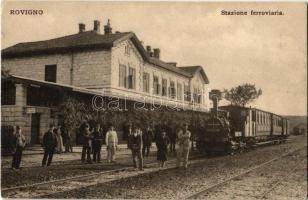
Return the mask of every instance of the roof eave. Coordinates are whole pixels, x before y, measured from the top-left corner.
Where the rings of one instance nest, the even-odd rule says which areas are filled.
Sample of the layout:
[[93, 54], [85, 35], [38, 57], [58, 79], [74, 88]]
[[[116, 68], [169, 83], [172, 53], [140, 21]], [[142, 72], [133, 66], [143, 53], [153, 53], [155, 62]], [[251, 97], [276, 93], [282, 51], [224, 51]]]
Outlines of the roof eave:
[[63, 47], [48, 49], [42, 49], [30, 51], [10, 52], [2, 52], [1, 54], [1, 58], [3, 59], [7, 58], [26, 57], [35, 55], [54, 54], [64, 53], [77, 52], [82, 51], [90, 49], [96, 50], [107, 49], [107, 50], [111, 48], [112, 46], [112, 44], [91, 44], [86, 45], [82, 45], [70, 47]]

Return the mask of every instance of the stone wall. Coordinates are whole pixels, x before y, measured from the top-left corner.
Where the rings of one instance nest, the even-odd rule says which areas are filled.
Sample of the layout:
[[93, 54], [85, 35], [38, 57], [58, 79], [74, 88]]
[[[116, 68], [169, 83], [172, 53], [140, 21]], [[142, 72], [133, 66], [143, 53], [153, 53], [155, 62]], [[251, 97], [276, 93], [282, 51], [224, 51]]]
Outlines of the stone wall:
[[[128, 40], [123, 42], [112, 48], [111, 63], [112, 67], [111, 76], [111, 86], [109, 90], [105, 89], [106, 94], [112, 94], [122, 96], [128, 96], [128, 99], [137, 99], [142, 102], [145, 98], [147, 103], [154, 101], [158, 103], [163, 102], [164, 105], [168, 104], [171, 105], [180, 105], [178, 106], [187, 109], [195, 109], [193, 108], [201, 109], [204, 111], [208, 111], [208, 105], [209, 101], [206, 87], [204, 83], [199, 79], [201, 78], [199, 75], [191, 80], [191, 79], [167, 70], [144, 61], [138, 51], [132, 43], [132, 42]], [[167, 87], [171, 86], [170, 85], [170, 81], [174, 81], [176, 92], [177, 90], [177, 83], [182, 84], [182, 100], [172, 99], [168, 96], [156, 95], [153, 94], [153, 77], [156, 76], [159, 78], [159, 84], [162, 85], [162, 78], [167, 79]], [[127, 66], [127, 76], [128, 74], [128, 66], [132, 67], [136, 69], [136, 89], [130, 89], [119, 87], [119, 68], [120, 64]], [[188, 85], [192, 88], [192, 84], [198, 84], [198, 87], [204, 92], [204, 96], [202, 98], [202, 105], [194, 106], [189, 105], [189, 102], [184, 101], [184, 85]], [[143, 92], [143, 73], [145, 72], [150, 74], [150, 93]], [[125, 53], [125, 50], [128, 46], [130, 50], [130, 54]]]
[[106, 86], [110, 85], [110, 78], [111, 70], [110, 65], [111, 55], [110, 51], [105, 51], [102, 50], [98, 51], [89, 51], [71, 54], [62, 54], [40, 55], [28, 57], [14, 58], [2, 59], [2, 67], [9, 70], [11, 74], [19, 76], [27, 77], [32, 79], [43, 80], [45, 79], [45, 65], [57, 65], [57, 83], [72, 85], [87, 88], [94, 88], [99, 87]]
[[2, 59], [2, 67], [9, 70], [11, 74], [19, 76], [27, 77], [32, 79], [43, 80], [45, 79], [45, 65], [50, 65], [57, 64], [57, 82], [64, 84], [70, 84], [71, 78], [70, 74], [71, 64], [71, 56], [67, 54], [55, 54], [51, 55], [41, 55], [28, 57], [14, 58]]
[[50, 108], [46, 107], [28, 106], [26, 106], [27, 87], [21, 84], [15, 84], [16, 88], [16, 104], [14, 105], [2, 105], [1, 108], [1, 125], [4, 126], [20, 126], [24, 135], [25, 135], [27, 144], [28, 143], [30, 143], [31, 139], [31, 122], [32, 114], [25, 111], [29, 108], [34, 108], [35, 112], [40, 114], [40, 123], [39, 138], [39, 142], [43, 141], [42, 140], [43, 134], [48, 130], [50, 122], [56, 122], [57, 119], [51, 119], [50, 116]]

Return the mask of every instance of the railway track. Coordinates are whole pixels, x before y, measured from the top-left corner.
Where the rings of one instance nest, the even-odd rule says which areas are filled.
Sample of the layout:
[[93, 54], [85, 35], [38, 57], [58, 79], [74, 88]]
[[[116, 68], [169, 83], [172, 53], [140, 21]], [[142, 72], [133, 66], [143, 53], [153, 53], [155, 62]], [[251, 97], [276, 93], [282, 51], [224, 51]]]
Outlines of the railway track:
[[[305, 148], [307, 148], [307, 146], [303, 146], [305, 147], [301, 147], [277, 157], [265, 162], [250, 168], [241, 173], [235, 175], [227, 179], [214, 184], [206, 187], [199, 191], [193, 194], [191, 194], [185, 197], [185, 199], [197, 199], [206, 194], [220, 187], [221, 186], [228, 184], [231, 181], [244, 176], [252, 172], [278, 160], [290, 155], [295, 152], [299, 151]], [[265, 192], [262, 194], [262, 198], [265, 198], [269, 192], [270, 192], [285, 179], [283, 178], [281, 179], [280, 179], [274, 184]], [[290, 172], [290, 173], [298, 169], [298, 168], [297, 164]]]
[[296, 163], [295, 167], [290, 170], [288, 175], [279, 179], [273, 183], [271, 187], [266, 191], [262, 193], [261, 199], [266, 199], [266, 198], [272, 191], [286, 180], [292, 176], [294, 172], [302, 167], [302, 163], [307, 162], [305, 161], [298, 165]]
[[[117, 180], [120, 178], [125, 178], [135, 176], [140, 174], [134, 172], [131, 176], [124, 177], [118, 176], [113, 179], [108, 177], [111, 175], [115, 175], [124, 172], [130, 174], [133, 168], [134, 167], [122, 167], [122, 168], [94, 173], [70, 177], [54, 180], [48, 181], [32, 184], [13, 187], [6, 188], [2, 188], [2, 197], [16, 197], [16, 194], [19, 195], [18, 192], [25, 194], [20, 196], [24, 198], [27, 197], [35, 198], [36, 197], [40, 197], [60, 192], [67, 191], [78, 188], [82, 188], [101, 183], [103, 182], [94, 182], [96, 181], [91, 182], [91, 179], [94, 178], [98, 179], [100, 176], [105, 175], [101, 178], [107, 180], [106, 182]], [[191, 163], [192, 165], [194, 162], [194, 158], [198, 163], [203, 161], [197, 158], [202, 158], [202, 156], [198, 155], [190, 157]], [[88, 183], [81, 186], [71, 186], [71, 188], [67, 188], [67, 185], [73, 185], [76, 183], [82, 183], [87, 181]], [[150, 168], [155, 165], [156, 167], [157, 163], [155, 162], [152, 162], [145, 164]], [[167, 161], [168, 164], [175, 163], [175, 159]], [[145, 169], [146, 173], [151, 173], [153, 169]], [[51, 192], [46, 191], [50, 188], [54, 188], [55, 189]], [[268, 163], [273, 161], [279, 159], [278, 157], [267, 162]], [[169, 166], [164, 169], [170, 169], [175, 167]], [[287, 153], [288, 155], [294, 151]], [[61, 190], [62, 185], [64, 189]], [[152, 168], [155, 170], [158, 168]], [[264, 165], [267, 163], [263, 163]], [[285, 156], [287, 155], [282, 155]]]
[[[48, 195], [59, 192], [62, 192], [61, 189], [57, 191], [56, 190], [56, 186], [60, 188], [64, 184], [69, 182], [73, 184], [86, 182], [93, 178], [99, 179], [97, 178], [103, 175], [116, 175], [120, 173], [121, 172], [131, 172], [135, 169], [131, 166], [128, 167], [123, 167], [118, 169], [110, 170], [94, 173], [70, 177], [59, 179], [32, 184], [19, 186], [14, 187], [4, 188], [1, 189], [3, 198], [4, 197], [9, 197], [14, 196], [14, 193], [18, 192], [23, 191], [31, 193], [31, 198], [34, 198], [43, 196]], [[151, 162], [146, 164], [147, 168], [153, 167], [157, 165], [157, 162]], [[195, 156], [190, 157], [190, 160], [193, 160], [204, 157], [200, 155], [197, 155]], [[166, 162], [167, 164], [171, 164], [176, 162], [176, 159], [173, 159]], [[51, 192], [47, 192], [45, 188], [54, 188], [55, 190], [55, 191]], [[80, 187], [87, 187], [90, 185], [95, 185], [95, 181], [93, 181], [93, 184], [91, 183]], [[106, 182], [114, 180], [111, 178], [105, 178]], [[132, 176], [140, 174], [137, 170], [136, 174], [132, 174]], [[164, 169], [175, 168], [173, 167], [168, 167]], [[146, 172], [139, 172], [142, 173], [148, 173]], [[119, 177], [122, 178], [124, 177]]]

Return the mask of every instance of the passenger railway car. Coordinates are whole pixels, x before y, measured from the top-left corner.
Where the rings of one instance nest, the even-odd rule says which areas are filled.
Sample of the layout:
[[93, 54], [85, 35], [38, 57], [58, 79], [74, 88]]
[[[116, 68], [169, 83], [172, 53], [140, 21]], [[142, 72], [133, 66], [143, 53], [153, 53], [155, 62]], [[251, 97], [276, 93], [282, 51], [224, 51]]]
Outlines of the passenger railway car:
[[253, 146], [257, 144], [276, 142], [284, 142], [289, 134], [289, 120], [281, 116], [255, 108], [250, 108], [231, 105], [227, 106], [223, 106], [215, 108], [215, 103], [212, 114], [210, 119], [206, 121], [205, 128], [203, 132], [198, 135], [197, 140], [197, 148], [203, 152], [231, 152]]

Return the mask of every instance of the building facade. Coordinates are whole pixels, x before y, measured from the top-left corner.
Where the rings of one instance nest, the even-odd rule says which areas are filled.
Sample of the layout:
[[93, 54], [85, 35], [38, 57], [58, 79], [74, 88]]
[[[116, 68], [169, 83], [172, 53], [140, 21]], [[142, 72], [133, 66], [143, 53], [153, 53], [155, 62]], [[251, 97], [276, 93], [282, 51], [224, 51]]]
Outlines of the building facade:
[[[201, 66], [187, 66], [179, 67], [174, 63], [168, 63], [160, 60], [160, 49], [154, 48], [152, 52], [150, 45], [145, 48], [133, 32], [113, 32], [109, 22], [104, 27], [104, 32], [100, 32], [100, 21], [94, 20], [94, 29], [86, 32], [84, 24], [79, 24], [79, 32], [75, 34], [44, 41], [20, 43], [2, 50], [2, 69], [8, 70], [10, 74], [23, 79], [35, 80], [53, 84], [58, 84], [64, 87], [72, 87], [99, 95], [125, 99], [163, 106], [169, 106], [182, 109], [206, 112], [209, 106], [208, 89], [207, 85], [209, 81]], [[20, 83], [14, 83], [15, 101], [9, 103], [2, 100], [2, 125], [8, 125], [17, 124], [25, 127], [26, 135], [39, 134], [47, 130], [52, 110], [50, 105], [36, 104], [29, 104], [35, 108], [28, 108], [27, 95], [33, 86]], [[6, 94], [3, 98], [9, 98], [10, 94]], [[36, 134], [32, 129], [38, 129]], [[35, 128], [34, 124], [41, 124]]]

